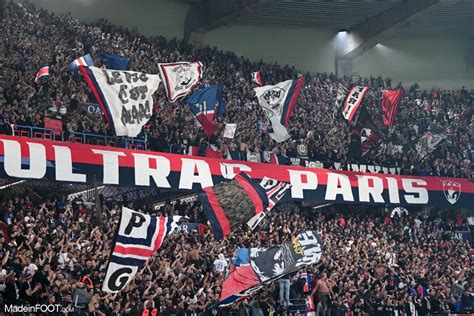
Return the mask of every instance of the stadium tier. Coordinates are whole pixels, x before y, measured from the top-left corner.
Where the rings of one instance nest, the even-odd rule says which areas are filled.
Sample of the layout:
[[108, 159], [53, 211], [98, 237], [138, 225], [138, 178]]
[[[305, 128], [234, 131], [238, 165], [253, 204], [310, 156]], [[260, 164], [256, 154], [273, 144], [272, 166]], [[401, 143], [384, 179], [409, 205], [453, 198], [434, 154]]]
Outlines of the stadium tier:
[[[474, 87], [444, 90], [437, 87], [424, 91], [415, 83], [406, 86], [378, 76], [360, 77], [352, 60], [373, 48], [390, 30], [400, 35], [436, 27], [431, 24], [420, 29], [415, 22], [426, 23], [425, 15], [474, 10], [474, 1], [455, 1], [451, 4], [415, 0], [417, 6], [394, 0], [384, 2], [345, 0], [346, 9], [329, 1], [222, 1], [168, 1], [188, 8], [183, 39], [144, 35], [106, 20], [80, 21], [72, 14], [56, 14], [25, 1], [1, 1], [0, 59], [0, 314], [34, 315], [345, 315], [445, 315], [474, 313], [474, 258], [472, 230], [474, 226], [473, 140]], [[299, 15], [298, 27], [318, 27], [316, 13], [333, 16], [335, 72], [330, 74], [271, 62], [270, 57], [257, 62], [249, 49], [249, 58], [202, 44], [204, 34], [219, 25], [235, 24], [238, 30], [262, 24], [273, 32], [290, 26], [282, 13], [287, 10], [289, 16]], [[376, 36], [369, 30], [381, 17], [400, 11]], [[357, 43], [359, 31], [364, 41], [347, 51], [339, 42], [348, 36]], [[446, 82], [460, 79], [449, 72]], [[117, 7], [130, 5], [133, 1], [123, 0]], [[346, 16], [360, 5], [352, 20]]]

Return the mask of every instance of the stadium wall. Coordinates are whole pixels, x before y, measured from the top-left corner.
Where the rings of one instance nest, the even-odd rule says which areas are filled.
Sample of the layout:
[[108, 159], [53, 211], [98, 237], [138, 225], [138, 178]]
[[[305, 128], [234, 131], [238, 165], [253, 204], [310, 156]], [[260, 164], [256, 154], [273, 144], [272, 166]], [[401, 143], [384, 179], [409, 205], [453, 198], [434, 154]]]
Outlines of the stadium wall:
[[379, 75], [392, 78], [392, 84], [396, 84], [401, 81], [406, 88], [416, 81], [424, 89], [430, 89], [434, 87], [449, 89], [457, 89], [463, 86], [469, 89], [474, 89], [474, 69], [469, 69], [469, 60], [470, 46], [469, 40], [441, 38], [414, 38], [410, 39], [393, 38], [385, 41], [369, 50], [353, 61], [352, 72], [362, 76]]
[[[430, 89], [434, 87], [439, 87], [447, 89], [456, 89], [463, 86], [474, 89], [474, 70], [469, 70], [469, 41], [465, 39], [431, 38], [422, 38], [408, 39], [392, 38], [370, 49], [352, 62], [352, 67], [347, 68], [347, 75], [358, 75], [365, 77], [372, 75], [392, 78], [392, 83], [396, 84], [401, 81], [406, 88], [416, 81], [422, 89]], [[262, 59], [267, 62], [273, 63], [277, 60], [282, 65], [289, 64], [301, 69], [313, 72], [335, 72], [335, 55], [336, 33], [330, 30], [289, 27], [276, 27], [232, 25], [221, 27], [211, 31], [204, 35], [203, 44], [214, 46], [224, 50], [229, 50], [254, 60]]]
[[235, 52], [239, 56], [243, 56], [256, 61], [262, 59], [266, 62], [273, 63], [277, 60], [280, 65], [289, 65], [297, 67], [299, 69], [314, 72], [335, 72], [335, 38], [334, 31], [292, 27], [274, 27], [242, 25], [233, 25], [229, 26], [224, 26], [213, 30], [205, 34], [203, 39], [203, 43], [211, 46], [215, 46], [221, 49]]
[[[123, 26], [131, 29], [137, 27], [138, 31], [143, 34], [148, 36], [155, 35], [162, 35], [168, 38], [176, 37], [181, 38], [183, 35], [184, 22], [188, 6], [185, 2], [170, 0], [142, 0], [138, 1], [122, 0], [76, 0], [72, 1], [60, 0], [29, 0], [29, 2], [53, 12], [58, 13], [66, 13], [71, 12], [72, 16], [82, 21], [92, 22], [102, 18], [105, 18], [114, 24]], [[22, 1], [16, 0], [17, 3]]]
[[[345, 74], [366, 77], [372, 75], [392, 78], [392, 83], [396, 84], [401, 81], [405, 87], [417, 82], [423, 90], [435, 87], [454, 89], [464, 86], [469, 89], [474, 89], [474, 56], [472, 56], [472, 43], [465, 39], [437, 38], [422, 38], [406, 39], [394, 38], [389, 39], [365, 52], [362, 56], [355, 59], [350, 67], [343, 67]], [[266, 62], [292, 65], [304, 71], [332, 73], [336, 70], [335, 59], [336, 34], [334, 30], [293, 27], [280, 27], [231, 24], [215, 29], [202, 36], [202, 44], [219, 47], [219, 49], [231, 51], [255, 61], [262, 59]], [[136, 27], [143, 35], [162, 35], [168, 38], [175, 37], [182, 38], [188, 3], [172, 0], [141, 0], [139, 4], [128, 0], [77, 0], [73, 1], [55, 0], [29, 0], [36, 5], [57, 13], [71, 12], [74, 17], [86, 21], [94, 21], [103, 17], [116, 24], [131, 28]]]

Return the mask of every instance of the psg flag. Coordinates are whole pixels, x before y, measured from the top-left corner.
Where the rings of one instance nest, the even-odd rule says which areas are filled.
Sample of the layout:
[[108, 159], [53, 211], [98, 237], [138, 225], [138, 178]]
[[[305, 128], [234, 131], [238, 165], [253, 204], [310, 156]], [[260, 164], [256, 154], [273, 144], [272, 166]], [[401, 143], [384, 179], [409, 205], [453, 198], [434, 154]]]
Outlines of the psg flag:
[[304, 77], [300, 77], [299, 79], [281, 82], [275, 85], [268, 85], [261, 87], [254, 88], [259, 104], [262, 108], [271, 125], [269, 128], [270, 132], [270, 137], [277, 142], [282, 142], [290, 138], [290, 136], [286, 128], [295, 106], [304, 83]]
[[70, 62], [69, 66], [71, 70], [75, 70], [78, 69], [79, 66], [94, 66], [94, 64], [92, 58], [90, 54], [86, 54], [86, 55], [80, 57], [76, 59], [71, 63]]
[[175, 63], [164, 63], [158, 64], [161, 77], [164, 83], [164, 86], [167, 97], [170, 102], [175, 102], [176, 100], [189, 94], [194, 87], [198, 84], [202, 77], [202, 70], [203, 66], [201, 62], [177, 62]]
[[364, 97], [368, 90], [368, 86], [353, 86], [348, 93], [345, 99], [343, 104], [342, 113], [345, 119], [351, 122], [361, 104]]
[[256, 83], [260, 88], [262, 86], [262, 82], [261, 75], [260, 71], [255, 71], [257, 72], [252, 72], [251, 76], [252, 78], [252, 82]]
[[246, 223], [253, 228], [260, 222], [264, 215], [259, 215], [260, 213], [271, 210], [276, 203], [280, 200], [289, 189], [289, 185], [278, 181], [273, 180], [273, 183], [262, 183], [263, 185], [243, 173], [235, 176], [233, 180], [220, 183], [212, 187], [206, 187], [198, 196], [207, 217], [218, 240], [224, 238], [234, 230], [240, 228], [242, 224]]
[[122, 71], [79, 66], [79, 68], [102, 110], [110, 126], [114, 129], [117, 136], [123, 136], [136, 137], [141, 131], [143, 126], [148, 122], [152, 115], [153, 100], [152, 96], [158, 88], [161, 81], [159, 75], [153, 75], [131, 71]]
[[116, 55], [112, 54], [102, 51], [99, 51], [99, 56], [103, 63], [106, 65], [107, 69], [120, 70], [127, 70], [129, 65], [130, 59], [126, 57]]
[[287, 274], [295, 272], [307, 266], [318, 263], [321, 259], [323, 252], [323, 245], [319, 235], [315, 231], [307, 230], [301, 232], [287, 243], [266, 248], [242, 248], [237, 251], [229, 270], [229, 274], [222, 284], [222, 290], [218, 306], [225, 306], [250, 296], [265, 285], [274, 281]]
[[165, 217], [160, 217], [143, 214], [127, 208], [123, 206], [120, 220], [117, 229], [115, 240], [114, 240], [105, 278], [103, 284], [102, 291], [109, 293], [117, 293], [123, 290], [133, 279], [137, 272], [146, 262], [161, 246], [166, 237], [181, 225], [183, 217], [179, 216]]
[[383, 92], [383, 96], [381, 101], [381, 105], [383, 113], [384, 119], [384, 124], [390, 127], [393, 125], [393, 122], [398, 109], [399, 105], [404, 93], [402, 89], [395, 90], [387, 90]]
[[39, 85], [41, 78], [48, 78], [49, 76], [49, 66], [48, 64], [44, 64], [39, 70], [36, 75], [35, 78], [35, 82], [38, 86]]
[[224, 103], [222, 93], [222, 87], [219, 85], [213, 85], [200, 90], [189, 97], [188, 102], [191, 110], [196, 117], [196, 118], [202, 126], [209, 138], [214, 134], [218, 127], [218, 125], [213, 122], [216, 118], [224, 113]]
[[355, 124], [352, 128], [352, 133], [351, 142], [349, 148], [349, 157], [354, 159], [358, 159], [368, 154], [374, 146], [379, 141], [381, 133], [373, 121], [371, 117], [369, 112], [364, 108], [362, 108]]

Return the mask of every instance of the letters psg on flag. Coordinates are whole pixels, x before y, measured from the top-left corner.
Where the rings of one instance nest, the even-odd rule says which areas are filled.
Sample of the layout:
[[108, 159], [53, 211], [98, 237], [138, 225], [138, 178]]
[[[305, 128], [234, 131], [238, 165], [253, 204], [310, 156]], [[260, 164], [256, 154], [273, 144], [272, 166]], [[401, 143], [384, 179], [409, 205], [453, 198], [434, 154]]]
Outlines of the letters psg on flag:
[[345, 119], [352, 121], [352, 120], [358, 109], [365, 95], [368, 90], [368, 87], [364, 86], [355, 86], [351, 88], [344, 101], [343, 110], [342, 108], [342, 113]]
[[82, 67], [81, 65], [80, 70], [98, 102], [108, 122], [114, 129], [117, 136], [124, 136], [135, 137], [141, 132], [142, 128], [148, 121], [152, 115], [153, 100], [152, 96], [158, 88], [161, 81], [159, 75], [152, 75], [139, 72], [102, 69], [94, 67]]
[[291, 138], [286, 128], [286, 127], [296, 104], [299, 94], [304, 83], [304, 77], [297, 78], [299, 79], [281, 82], [275, 85], [268, 85], [261, 87], [254, 88], [258, 101], [270, 123], [270, 137], [279, 143]]
[[188, 102], [191, 110], [201, 125], [208, 136], [211, 137], [215, 132], [218, 128], [218, 125], [213, 122], [219, 115], [223, 114], [224, 110], [224, 105], [222, 93], [222, 89], [220, 85], [213, 85], [200, 90], [189, 97]]
[[35, 82], [38, 86], [39, 85], [41, 78], [45, 78], [49, 77], [49, 66], [48, 64], [44, 64], [39, 70], [37, 74], [36, 73]]
[[244, 248], [237, 250], [237, 258], [230, 266], [230, 273], [223, 283], [220, 301], [217, 305], [224, 306], [248, 297], [260, 289], [266, 284], [270, 283], [284, 275], [295, 272], [307, 266], [318, 263], [321, 259], [323, 251], [323, 245], [319, 235], [315, 231], [307, 230], [299, 233], [297, 237], [293, 237], [291, 242], [267, 248], [252, 248], [248, 249]]
[[123, 207], [111, 253], [102, 289], [104, 292], [115, 293], [122, 291], [132, 280], [137, 272], [146, 262], [161, 246], [165, 238], [177, 228], [181, 225], [182, 216], [163, 217], [152, 216], [140, 213], [127, 208]]
[[393, 125], [393, 122], [398, 109], [399, 105], [404, 93], [402, 89], [398, 89], [396, 90], [387, 90], [383, 92], [383, 96], [381, 101], [381, 105], [383, 113], [384, 124], [390, 127]]
[[165, 90], [168, 100], [172, 102], [176, 101], [179, 98], [188, 95], [193, 87], [199, 82], [202, 76], [202, 64], [199, 62], [179, 62], [175, 63], [166, 63], [158, 64], [161, 77], [164, 82]]
[[[269, 210], [283, 197], [284, 193], [288, 190], [289, 186], [279, 185], [281, 183], [276, 180], [273, 188], [277, 190], [267, 190], [256, 181], [252, 179], [244, 173], [240, 173], [234, 177], [231, 181], [226, 182], [222, 182], [212, 187], [206, 187], [198, 196], [207, 217], [218, 240], [224, 238], [234, 230], [240, 228], [242, 224], [246, 223], [253, 226], [259, 223], [259, 217], [255, 218], [256, 215]], [[270, 198], [274, 196], [274, 201]]]

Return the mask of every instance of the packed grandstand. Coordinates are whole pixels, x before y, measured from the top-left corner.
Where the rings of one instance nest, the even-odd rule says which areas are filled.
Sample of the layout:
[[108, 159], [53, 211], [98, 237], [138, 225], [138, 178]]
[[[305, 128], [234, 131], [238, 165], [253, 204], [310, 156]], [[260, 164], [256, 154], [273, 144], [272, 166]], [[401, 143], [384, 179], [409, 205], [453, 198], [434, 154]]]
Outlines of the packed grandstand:
[[[448, 203], [454, 204], [461, 198], [465, 201], [461, 208], [414, 206], [398, 209], [387, 205], [319, 204], [314, 202], [282, 200], [251, 230], [242, 224], [225, 229], [218, 235], [203, 203], [219, 193], [217, 186], [203, 198], [171, 199], [161, 203], [106, 199], [97, 195], [89, 201], [80, 195], [73, 197], [49, 191], [36, 192], [33, 186], [1, 194], [0, 242], [1, 252], [0, 286], [2, 305], [14, 305], [59, 304], [70, 312], [94, 315], [193, 315], [197, 314], [242, 315], [267, 315], [311, 310], [320, 315], [420, 315], [473, 312], [474, 294], [473, 255], [470, 238], [463, 235], [472, 223], [472, 191], [445, 192]], [[415, 85], [409, 87], [378, 77], [351, 79], [323, 73], [302, 73], [293, 67], [256, 62], [210, 47], [198, 48], [178, 39], [168, 40], [161, 36], [146, 37], [103, 20], [92, 25], [80, 22], [67, 15], [56, 15], [29, 5], [20, 5], [2, 1], [0, 105], [2, 134], [19, 139], [26, 137], [74, 143], [247, 162], [330, 169], [359, 170], [362, 165], [386, 167], [387, 173], [425, 177], [461, 178], [467, 183], [472, 180], [474, 91], [465, 89], [423, 91]], [[118, 136], [103, 114], [97, 96], [80, 71], [70, 69], [70, 62], [89, 53], [96, 67], [103, 67], [99, 55], [105, 52], [129, 58], [129, 69], [149, 74], [160, 74], [159, 64], [181, 61], [200, 61], [203, 65], [201, 81], [195, 90], [220, 83], [225, 110], [213, 123], [217, 130], [209, 136], [183, 99], [174, 102], [161, 90], [154, 94], [151, 118], [136, 138]], [[221, 308], [223, 284], [240, 248], [262, 248], [292, 243], [296, 234], [305, 230], [317, 232], [323, 250], [312, 264], [286, 274]], [[113, 244], [121, 222], [122, 206], [158, 218], [186, 217], [192, 228], [166, 232], [158, 251], [142, 266], [131, 281], [121, 291], [104, 291], [110, 257], [117, 251]], [[264, 85], [275, 85], [282, 81], [304, 79], [298, 102], [286, 126], [290, 138], [278, 143], [270, 138], [271, 126], [255, 95], [256, 84], [250, 74], [257, 71]], [[361, 131], [353, 137], [358, 123], [343, 118], [337, 105], [341, 103], [340, 90], [349, 91], [353, 85], [369, 87], [364, 100], [364, 111], [368, 113], [377, 139], [364, 135], [371, 142], [361, 146]], [[385, 90], [405, 91], [392, 126], [384, 125], [380, 101]], [[39, 83], [34, 80], [40, 65], [49, 64], [49, 78]], [[235, 135], [228, 138], [226, 124], [236, 124]], [[236, 180], [247, 192], [252, 179]], [[449, 190], [456, 190], [457, 182], [449, 181]], [[269, 194], [266, 207], [273, 204]], [[48, 313], [63, 314], [65, 309]], [[249, 205], [256, 204], [251, 195]]]

